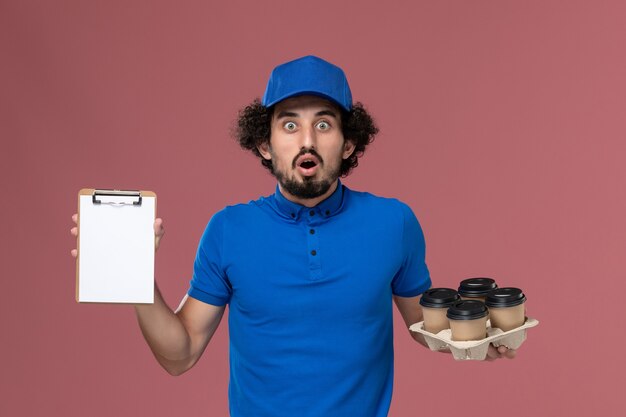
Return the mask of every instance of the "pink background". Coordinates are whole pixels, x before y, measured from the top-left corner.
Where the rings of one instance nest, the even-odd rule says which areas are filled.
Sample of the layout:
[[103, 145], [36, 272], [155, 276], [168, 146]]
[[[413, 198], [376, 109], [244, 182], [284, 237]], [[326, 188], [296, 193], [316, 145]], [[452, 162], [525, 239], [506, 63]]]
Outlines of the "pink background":
[[157, 365], [141, 336], [131, 306], [79, 305], [75, 302], [75, 262], [68, 252], [76, 245], [69, 233], [78, 190], [83, 187], [136, 188], [155, 191], [167, 232], [157, 257], [157, 279], [169, 305], [176, 306], [186, 290], [198, 241], [209, 217], [222, 207], [273, 193], [274, 181], [253, 157], [241, 151], [227, 133], [238, 109], [262, 93], [274, 65], [313, 52], [345, 68], [356, 100], [364, 102], [381, 126], [381, 133], [346, 184], [355, 189], [400, 198], [413, 208], [426, 231], [428, 263], [436, 286], [454, 286], [463, 278], [484, 275], [526, 290], [528, 315], [540, 320], [514, 361], [461, 363], [417, 346], [396, 321], [396, 380], [391, 416], [450, 416], [462, 408], [465, 416], [504, 415], [621, 416], [625, 365], [624, 308], [626, 231], [625, 210], [626, 7], [622, 1], [411, 1], [386, 3], [359, 1], [270, 2], [146, 1], [4, 1], [0, 2], [0, 115], [2, 211], [1, 283], [0, 412], [2, 416], [36, 416], [227, 415], [228, 331], [225, 320], [198, 365], [182, 377], [170, 377]]

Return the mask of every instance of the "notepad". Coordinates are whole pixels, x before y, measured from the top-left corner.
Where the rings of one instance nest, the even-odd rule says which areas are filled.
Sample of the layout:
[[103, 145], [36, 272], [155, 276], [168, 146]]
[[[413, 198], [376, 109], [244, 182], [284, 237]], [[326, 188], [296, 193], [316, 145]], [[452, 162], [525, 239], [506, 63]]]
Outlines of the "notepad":
[[156, 194], [149, 191], [107, 190], [98, 189], [81, 189], [78, 196], [78, 242], [76, 298], [78, 302], [115, 303], [154, 303], [154, 260], [155, 244], [154, 223], [156, 211]]

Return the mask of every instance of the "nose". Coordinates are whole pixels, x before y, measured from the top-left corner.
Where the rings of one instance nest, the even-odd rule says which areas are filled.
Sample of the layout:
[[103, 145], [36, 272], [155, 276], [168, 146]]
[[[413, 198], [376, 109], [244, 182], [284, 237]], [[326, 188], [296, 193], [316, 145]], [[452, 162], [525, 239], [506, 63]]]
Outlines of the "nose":
[[307, 149], [316, 148], [316, 132], [313, 126], [308, 126], [302, 130], [301, 148], [303, 148]]

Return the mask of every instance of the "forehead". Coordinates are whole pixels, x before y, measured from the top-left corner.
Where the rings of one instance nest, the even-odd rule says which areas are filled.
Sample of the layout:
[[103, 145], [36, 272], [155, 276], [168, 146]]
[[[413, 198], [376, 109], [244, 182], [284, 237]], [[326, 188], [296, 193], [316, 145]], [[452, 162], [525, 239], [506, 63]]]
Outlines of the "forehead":
[[334, 112], [338, 118], [341, 112], [340, 112], [339, 107], [330, 101], [318, 96], [306, 95], [288, 98], [276, 104], [274, 110], [274, 118], [282, 112], [298, 113], [311, 112], [315, 113], [321, 111], [328, 110]]

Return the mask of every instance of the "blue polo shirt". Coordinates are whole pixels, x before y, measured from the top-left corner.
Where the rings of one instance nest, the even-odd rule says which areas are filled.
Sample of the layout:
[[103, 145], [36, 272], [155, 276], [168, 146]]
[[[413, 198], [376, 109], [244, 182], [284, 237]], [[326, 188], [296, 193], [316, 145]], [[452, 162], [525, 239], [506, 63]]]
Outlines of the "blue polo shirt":
[[309, 208], [290, 202], [276, 189], [275, 194], [251, 202], [227, 207], [213, 216], [201, 238], [195, 261], [189, 296], [212, 305], [229, 305], [230, 363], [229, 399], [231, 416], [291, 417], [295, 416], [380, 417], [387, 415], [392, 395], [393, 367], [392, 294], [405, 297], [417, 296], [430, 287], [431, 283], [425, 260], [425, 249], [423, 233], [411, 209], [399, 201], [350, 190], [339, 182], [336, 192], [315, 207]]

